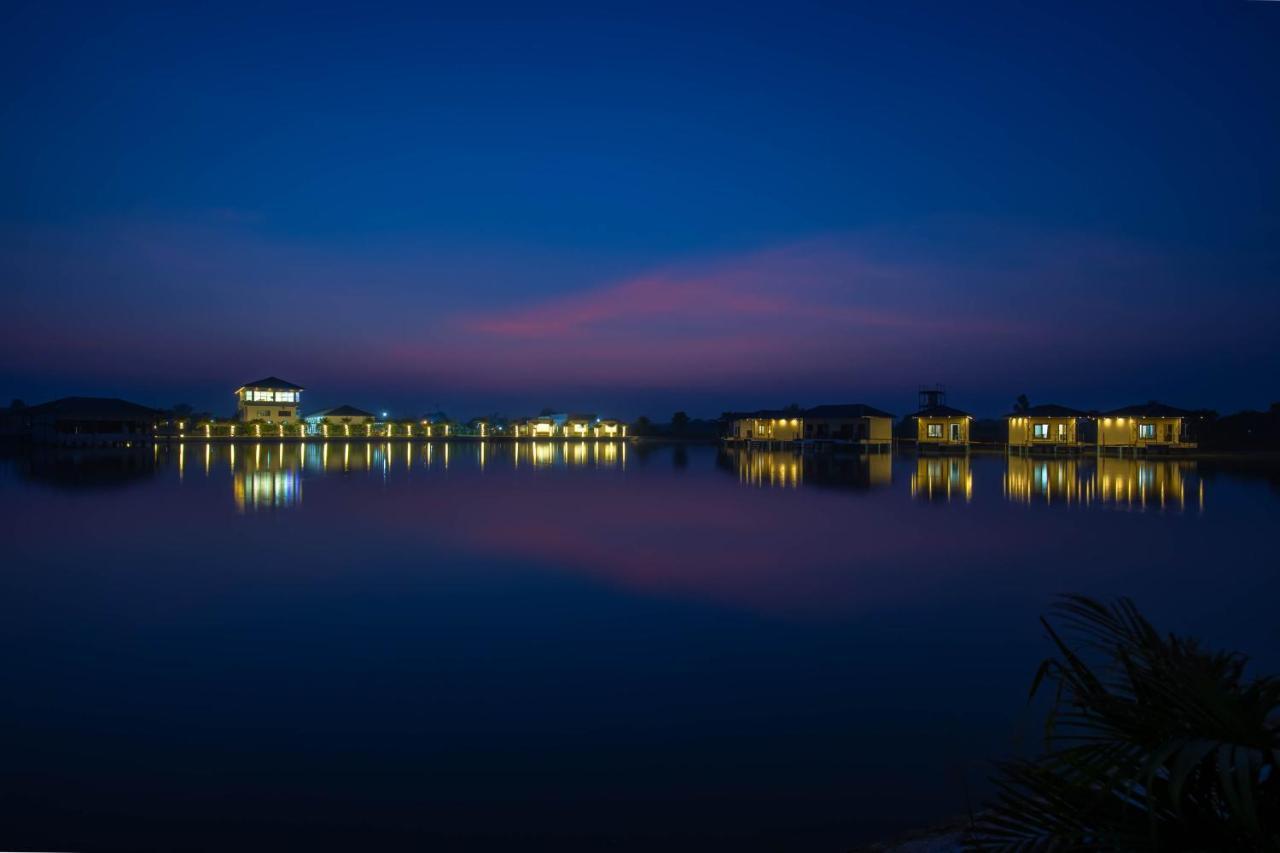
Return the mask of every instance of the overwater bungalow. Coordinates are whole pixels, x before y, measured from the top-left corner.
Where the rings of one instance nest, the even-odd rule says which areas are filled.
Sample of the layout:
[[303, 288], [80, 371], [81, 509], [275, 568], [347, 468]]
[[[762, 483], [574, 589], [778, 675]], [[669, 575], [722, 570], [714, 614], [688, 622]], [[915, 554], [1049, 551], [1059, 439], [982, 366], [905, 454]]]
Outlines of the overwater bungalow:
[[736, 414], [732, 420], [731, 439], [736, 441], [755, 442], [789, 442], [803, 439], [803, 430], [799, 411], [763, 410], [757, 412]]
[[1098, 452], [1112, 452], [1123, 454], [1126, 450], [1135, 453], [1163, 452], [1195, 448], [1196, 444], [1191, 438], [1188, 421], [1195, 416], [1188, 411], [1154, 401], [1148, 403], [1130, 406], [1104, 413], [1098, 420]]
[[1030, 406], [1024, 410], [1007, 415], [1008, 436], [1007, 443], [1011, 451], [1022, 454], [1033, 453], [1066, 453], [1077, 452], [1085, 445], [1082, 425], [1089, 418], [1085, 412], [1054, 404]]
[[917, 448], [922, 451], [937, 450], [967, 451], [970, 443], [970, 424], [973, 416], [964, 411], [940, 404], [924, 408], [912, 415], [917, 425]]
[[932, 388], [921, 388], [919, 392], [919, 410], [911, 416], [916, 422], [917, 452], [967, 452], [970, 444], [970, 424], [973, 416], [968, 413], [945, 405], [946, 390], [939, 386]]
[[307, 425], [308, 435], [337, 435], [350, 434], [350, 426], [357, 426], [359, 435], [367, 435], [369, 428], [377, 421], [374, 414], [349, 405], [343, 405], [304, 416], [304, 420]]
[[247, 383], [236, 389], [237, 403], [237, 419], [242, 422], [261, 421], [268, 424], [291, 424], [300, 422], [298, 415], [301, 394], [304, 389], [298, 385], [272, 376], [251, 383]]
[[892, 415], [864, 404], [853, 403], [821, 405], [807, 409], [765, 410], [731, 415], [729, 439], [733, 441], [774, 443], [801, 442], [854, 444], [866, 447], [889, 447], [892, 443]]
[[803, 439], [807, 442], [837, 442], [857, 444], [869, 447], [889, 448], [892, 444], [893, 415], [864, 404], [850, 404], [822, 405], [805, 410], [801, 416]]

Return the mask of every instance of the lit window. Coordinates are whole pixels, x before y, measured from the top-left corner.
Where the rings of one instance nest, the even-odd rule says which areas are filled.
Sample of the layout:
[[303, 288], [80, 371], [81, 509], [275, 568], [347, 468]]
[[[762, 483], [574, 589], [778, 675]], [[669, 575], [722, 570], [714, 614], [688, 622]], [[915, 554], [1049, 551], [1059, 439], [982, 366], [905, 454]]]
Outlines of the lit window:
[[1139, 425], [1139, 437], [1143, 439], [1154, 439], [1156, 436], [1156, 425], [1152, 423], [1143, 423]]
[[1049, 423], [1037, 423], [1033, 425], [1033, 435], [1035, 439], [1049, 439]]
[[932, 423], [927, 425], [927, 437], [932, 438], [941, 438], [943, 434], [942, 424]]

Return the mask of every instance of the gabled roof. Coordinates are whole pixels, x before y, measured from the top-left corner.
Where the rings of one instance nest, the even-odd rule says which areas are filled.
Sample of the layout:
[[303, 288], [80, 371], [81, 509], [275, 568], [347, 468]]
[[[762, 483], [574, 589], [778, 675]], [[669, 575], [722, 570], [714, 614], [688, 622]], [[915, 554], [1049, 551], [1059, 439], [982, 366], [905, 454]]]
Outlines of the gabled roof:
[[285, 390], [304, 390], [302, 386], [286, 381], [274, 376], [270, 376], [263, 379], [248, 383], [243, 384], [237, 391], [249, 388], [254, 389]]
[[838, 404], [822, 405], [810, 408], [801, 413], [801, 417], [826, 418], [844, 418], [875, 417], [892, 418], [891, 414], [859, 402], [850, 404]]
[[916, 418], [950, 418], [963, 417], [968, 418], [973, 416], [968, 413], [945, 405], [939, 405], [922, 409], [909, 417]]
[[766, 419], [773, 418], [797, 418], [801, 416], [802, 412], [791, 410], [760, 410], [748, 412], [737, 412], [729, 413], [731, 419], [738, 420], [752, 418]]
[[338, 407], [317, 412], [307, 416], [308, 418], [315, 417], [374, 417], [373, 413], [362, 410], [349, 405], [343, 405]]
[[39, 416], [50, 415], [57, 417], [93, 420], [153, 420], [164, 416], [161, 411], [117, 398], [93, 397], [77, 397], [62, 398], [16, 411], [26, 415]]
[[1192, 417], [1192, 412], [1171, 406], [1155, 401], [1151, 401], [1147, 403], [1129, 406], [1104, 413], [1108, 416], [1123, 417]]
[[1062, 418], [1076, 418], [1088, 416], [1086, 412], [1055, 404], [1044, 404], [1042, 405], [1032, 406], [1023, 411], [1011, 413], [1005, 417], [1039, 417]]

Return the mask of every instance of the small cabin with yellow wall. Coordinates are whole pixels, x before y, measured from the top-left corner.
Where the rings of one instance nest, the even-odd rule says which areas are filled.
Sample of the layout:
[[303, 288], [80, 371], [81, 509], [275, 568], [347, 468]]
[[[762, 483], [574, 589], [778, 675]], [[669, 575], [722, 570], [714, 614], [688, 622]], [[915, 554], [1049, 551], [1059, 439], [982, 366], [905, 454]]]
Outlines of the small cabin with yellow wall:
[[1057, 453], [1077, 451], [1082, 447], [1084, 435], [1080, 425], [1089, 417], [1084, 412], [1054, 404], [1031, 406], [1007, 416], [1008, 434], [1008, 445], [1010, 449], [1020, 453], [1037, 452]]
[[922, 451], [935, 450], [967, 450], [970, 442], [970, 424], [973, 418], [969, 413], [940, 404], [924, 408], [912, 415], [917, 424], [917, 449]]
[[595, 414], [570, 414], [564, 419], [563, 432], [565, 438], [586, 438], [593, 437], [596, 418]]
[[595, 436], [602, 438], [625, 438], [627, 435], [627, 425], [615, 419], [603, 419], [598, 421], [595, 427]]
[[1126, 449], [1136, 452], [1146, 452], [1196, 448], [1196, 443], [1190, 438], [1189, 421], [1193, 416], [1190, 412], [1153, 401], [1145, 404], [1131, 406], [1104, 413], [1098, 420], [1098, 451], [1115, 451], [1123, 453]]
[[866, 446], [891, 446], [893, 415], [864, 404], [819, 405], [802, 412], [803, 437], [805, 441], [826, 441], [856, 443]]
[[752, 413], [745, 413], [735, 416], [732, 422], [731, 438], [734, 440], [752, 442], [787, 442], [799, 440], [803, 435], [803, 427], [799, 412], [765, 410]]

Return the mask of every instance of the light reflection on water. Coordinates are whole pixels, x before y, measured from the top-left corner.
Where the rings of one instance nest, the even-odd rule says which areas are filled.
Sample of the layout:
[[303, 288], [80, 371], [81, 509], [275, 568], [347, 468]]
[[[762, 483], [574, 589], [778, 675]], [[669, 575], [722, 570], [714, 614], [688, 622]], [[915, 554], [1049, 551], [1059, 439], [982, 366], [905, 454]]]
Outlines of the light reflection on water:
[[[15, 532], [0, 571], [0, 648], [10, 650], [0, 714], [0, 824], [36, 842], [47, 825], [82, 827], [56, 849], [94, 849], [103, 832], [121, 832], [114, 849], [181, 847], [172, 835], [144, 844], [131, 834], [161, 808], [184, 838], [192, 825], [216, 833], [222, 850], [249, 847], [243, 817], [315, 827], [317, 802], [388, 849], [462, 848], [480, 813], [531, 837], [592, 821], [593, 842], [642, 825], [656, 833], [634, 849], [830, 850], [962, 812], [981, 789], [986, 762], [1016, 753], [1027, 738], [1026, 683], [1046, 650], [1036, 617], [1058, 591], [1134, 596], [1161, 625], [1251, 653], [1264, 670], [1280, 664], [1273, 614], [1280, 578], [1264, 560], [1280, 517], [1280, 476], [1247, 463], [1171, 459], [939, 457], [573, 441], [194, 442], [128, 451], [29, 451], [0, 458], [0, 514]], [[793, 827], [818, 827], [812, 844], [794, 843]], [[124, 779], [118, 767], [147, 769]]]
[[[512, 467], [627, 469], [627, 442], [566, 440], [517, 442], [367, 442], [239, 443], [185, 442], [151, 451], [157, 467], [176, 454], [175, 466], [180, 481], [185, 478], [189, 443], [207, 478], [216, 465], [226, 464], [231, 472], [234, 503], [240, 512], [293, 506], [302, 500], [304, 476], [377, 472], [385, 476], [412, 469], [445, 470], [461, 461], [481, 471], [498, 464]], [[1097, 457], [1038, 458], [1012, 455], [1003, 458], [1002, 495], [1011, 503], [1090, 507], [1096, 505], [1139, 510], [1205, 510], [1207, 492], [1194, 460]], [[753, 487], [795, 489], [804, 486], [830, 486], [867, 489], [891, 486], [895, 456], [885, 453], [839, 454], [731, 447], [720, 449], [721, 467], [734, 469], [740, 484]], [[925, 502], [973, 502], [975, 494], [974, 457], [967, 455], [896, 457], [909, 471], [909, 495]]]

